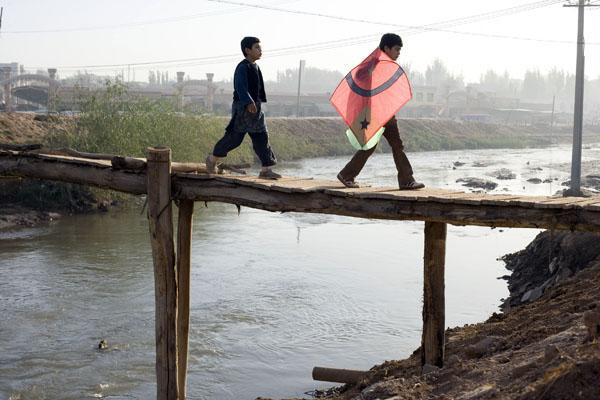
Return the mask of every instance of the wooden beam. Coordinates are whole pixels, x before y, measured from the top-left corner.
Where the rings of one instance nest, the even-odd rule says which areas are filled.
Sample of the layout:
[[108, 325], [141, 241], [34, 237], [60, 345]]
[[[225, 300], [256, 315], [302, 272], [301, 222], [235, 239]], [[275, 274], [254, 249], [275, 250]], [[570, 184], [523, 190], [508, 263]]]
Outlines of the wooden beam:
[[118, 171], [92, 164], [88, 164], [45, 159], [33, 154], [27, 156], [19, 155], [3, 155], [0, 159], [0, 174], [28, 178], [42, 179], [88, 185], [133, 194], [146, 194], [146, 175], [127, 171]]
[[171, 189], [170, 149], [160, 148], [149, 148], [147, 155], [148, 165], [147, 169], [148, 213], [150, 234], [154, 267], [155, 289], [155, 326], [156, 348], [157, 400], [178, 400], [177, 341], [177, 283], [173, 236]]
[[177, 246], [177, 271], [178, 293], [177, 336], [179, 399], [186, 399], [186, 380], [188, 360], [188, 345], [190, 313], [191, 253], [191, 242], [194, 202], [189, 200], [182, 200], [178, 202], [178, 223]]
[[[337, 187], [338, 183], [311, 181], [308, 189], [303, 189], [302, 182], [297, 182], [298, 192], [280, 181], [244, 180], [229, 176], [177, 173], [172, 176], [174, 198], [198, 201], [218, 201], [270, 211], [334, 214], [362, 218], [398, 220], [417, 220], [461, 225], [589, 231], [600, 232], [600, 205], [590, 201], [562, 204], [547, 197], [519, 197], [519, 201], [505, 200], [494, 201], [495, 196], [482, 196], [482, 200], [468, 201], [469, 194], [449, 194], [445, 191], [380, 192], [355, 194], [351, 191], [340, 196], [328, 192], [327, 187]], [[0, 175], [54, 180], [89, 185], [136, 194], [146, 193], [146, 180], [145, 171], [114, 170], [110, 166], [110, 162], [68, 158], [0, 150]]]
[[445, 256], [447, 227], [445, 223], [431, 222], [425, 222], [424, 269], [423, 321], [423, 326], [421, 346], [421, 365], [429, 364], [442, 367], [444, 359], [445, 333], [445, 305], [444, 282]]
[[419, 201], [415, 200], [344, 197], [331, 195], [322, 191], [301, 192], [291, 193], [279, 189], [273, 184], [260, 188], [223, 181], [222, 178], [206, 179], [201, 176], [194, 177], [187, 174], [175, 174], [173, 181], [173, 189], [176, 197], [199, 201], [217, 201], [270, 211], [285, 212], [299, 212], [331, 214], [363, 218], [397, 220], [412, 220], [448, 223], [461, 226], [466, 225], [498, 227], [529, 228], [565, 230], [600, 231], [600, 210], [552, 208], [539, 209], [532, 206], [518, 205], [494, 205], [447, 203], [431, 200]]
[[42, 144], [24, 144], [4, 143], [0, 143], [0, 150], [26, 151], [38, 150], [38, 149], [42, 148]]

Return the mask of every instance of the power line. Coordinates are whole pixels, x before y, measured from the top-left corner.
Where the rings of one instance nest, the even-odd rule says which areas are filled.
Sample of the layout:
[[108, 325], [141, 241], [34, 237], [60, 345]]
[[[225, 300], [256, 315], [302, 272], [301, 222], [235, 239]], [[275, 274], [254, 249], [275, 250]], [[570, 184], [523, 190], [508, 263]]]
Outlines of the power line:
[[210, 2], [248, 7], [286, 13], [311, 16], [342, 21], [392, 27], [411, 30], [423, 30], [432, 29], [436, 27], [454, 26], [476, 22], [486, 19], [495, 18], [508, 15], [515, 13], [532, 10], [537, 8], [544, 7], [562, 2], [562, 0], [543, 0], [503, 9], [488, 12], [427, 25], [420, 26], [402, 25], [395, 23], [390, 23], [359, 18], [354, 18], [315, 12], [299, 10], [291, 10], [283, 8], [265, 5], [229, 0], [206, 0]]
[[[155, 19], [129, 23], [109, 25], [88, 27], [79, 27], [56, 29], [32, 30], [21, 30], [5, 31], [6, 34], [38, 34], [61, 33], [83, 32], [90, 31], [125, 29], [129, 28], [178, 22], [220, 15], [224, 15], [243, 11], [248, 8], [241, 6], [225, 10], [218, 10], [193, 14], [164, 18]], [[280, 1], [275, 4], [286, 4], [294, 2], [298, 0], [289, 0], [285, 1]]]
[[[566, 40], [558, 40], [534, 38], [507, 35], [460, 31], [436, 28], [436, 26], [448, 26], [457, 25], [495, 18], [550, 5], [561, 2], [563, 0], [545, 0], [514, 7], [507, 8], [470, 16], [448, 20], [421, 26], [409, 26], [408, 31], [402, 34], [408, 36], [425, 32], [439, 32], [462, 35], [499, 39], [519, 40], [543, 43], [572, 44], [573, 42]], [[133, 63], [71, 66], [58, 66], [63, 70], [78, 70], [85, 69], [106, 70], [128, 66], [151, 66], [176, 67], [210, 65], [232, 62], [239, 58], [239, 53], [216, 56], [153, 61]], [[275, 57], [319, 51], [362, 44], [370, 42], [379, 36], [379, 34], [353, 37], [274, 49], [269, 51], [269, 57]], [[208, 1], [228, 2], [227, 0], [210, 0]], [[587, 43], [591, 45], [599, 45], [600, 43]], [[260, 9], [269, 6], [259, 6]], [[245, 3], [229, 2], [239, 4]]]
[[[239, 53], [216, 56], [181, 59], [175, 59], [134, 63], [95, 65], [65, 66], [56, 67], [63, 70], [99, 69], [104, 70], [129, 66], [152, 66], [175, 67], [211, 65], [233, 62], [240, 58]], [[380, 34], [364, 36], [308, 44], [275, 49], [269, 50], [269, 57], [276, 57], [321, 51], [369, 43], [378, 38]], [[488, 34], [448, 30], [444, 30], [441, 32], [453, 34], [500, 39], [527, 41], [542, 43], [559, 44], [574, 44], [574, 41], [533, 38], [494, 34]], [[599, 42], [589, 42], [586, 44], [595, 46], [600, 45]]]

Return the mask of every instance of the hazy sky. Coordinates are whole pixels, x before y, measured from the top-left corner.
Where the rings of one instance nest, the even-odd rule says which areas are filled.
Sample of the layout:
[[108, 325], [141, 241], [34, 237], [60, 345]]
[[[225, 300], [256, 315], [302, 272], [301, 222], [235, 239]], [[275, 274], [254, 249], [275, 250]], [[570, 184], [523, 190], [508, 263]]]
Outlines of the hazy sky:
[[[20, 62], [28, 69], [58, 67], [62, 77], [73, 73], [80, 66], [138, 63], [178, 60], [169, 64], [133, 66], [137, 80], [147, 80], [148, 69], [182, 70], [194, 78], [203, 78], [206, 72], [214, 72], [217, 80], [231, 78], [235, 66], [241, 57], [239, 42], [245, 34], [261, 38], [264, 53], [260, 65], [266, 78], [274, 79], [277, 71], [297, 67], [299, 59], [305, 59], [307, 65], [346, 72], [376, 47], [381, 34], [390, 31], [402, 34], [405, 44], [399, 62], [423, 70], [435, 58], [441, 58], [453, 73], [462, 73], [467, 82], [478, 81], [480, 74], [489, 69], [508, 72], [515, 77], [521, 77], [526, 70], [537, 68], [544, 72], [555, 66], [573, 73], [575, 67], [577, 8], [563, 8], [561, 2], [527, 11], [466, 24], [451, 24], [429, 32], [411, 30], [408, 26], [421, 26], [518, 6], [542, 2], [531, 0], [431, 0], [427, 1], [387, 0], [356, 1], [342, 0], [240, 0], [244, 3], [374, 22], [364, 23], [262, 9], [205, 0], [0, 0], [4, 13], [0, 38], [0, 62]], [[600, 75], [600, 6], [586, 10], [586, 75], [596, 79]], [[113, 73], [127, 67], [115, 66], [101, 70], [88, 67], [88, 71]], [[322, 49], [316, 51], [314, 46], [300, 47], [329, 41]], [[497, 36], [518, 37], [536, 40], [516, 40]], [[230, 56], [216, 62], [209, 57]]]

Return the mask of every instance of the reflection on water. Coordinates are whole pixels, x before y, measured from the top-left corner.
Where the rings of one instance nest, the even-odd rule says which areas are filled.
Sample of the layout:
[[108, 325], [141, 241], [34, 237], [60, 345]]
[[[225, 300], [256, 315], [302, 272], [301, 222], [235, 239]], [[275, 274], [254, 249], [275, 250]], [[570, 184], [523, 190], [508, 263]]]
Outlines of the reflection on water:
[[[193, 399], [251, 399], [257, 396], [300, 396], [303, 392], [328, 385], [312, 382], [310, 372], [315, 365], [363, 369], [387, 359], [406, 357], [419, 345], [421, 321], [423, 223], [365, 220], [326, 215], [278, 214], [243, 208], [239, 216], [235, 206], [211, 203], [206, 209], [198, 202], [194, 220], [189, 375], [189, 397]], [[0, 314], [0, 398], [26, 399], [147, 398], [154, 397], [154, 297], [153, 274], [146, 218], [135, 212], [69, 217], [47, 226], [0, 233]], [[507, 230], [472, 227], [449, 227], [446, 282], [447, 325], [453, 326], [480, 321], [496, 310], [500, 298], [508, 295], [504, 282], [495, 278], [506, 273], [496, 257], [523, 248], [538, 232], [534, 230]], [[547, 149], [434, 152], [409, 154], [418, 178], [429, 186], [457, 187], [456, 178], [485, 175], [508, 165], [517, 175], [517, 180], [503, 181], [495, 192], [553, 194], [566, 174], [546, 168], [547, 163], [568, 161], [571, 152], [567, 146]], [[332, 179], [348, 158], [325, 158], [301, 161], [280, 168], [287, 174]], [[363, 184], [394, 185], [395, 174], [391, 154], [375, 154], [360, 177]], [[561, 178], [540, 186], [525, 182], [529, 177]], [[108, 352], [95, 349], [101, 338], [109, 342]], [[463, 161], [466, 165], [452, 170], [453, 161]], [[475, 162], [486, 162], [488, 167], [475, 167]], [[595, 158], [594, 149], [585, 152]]]

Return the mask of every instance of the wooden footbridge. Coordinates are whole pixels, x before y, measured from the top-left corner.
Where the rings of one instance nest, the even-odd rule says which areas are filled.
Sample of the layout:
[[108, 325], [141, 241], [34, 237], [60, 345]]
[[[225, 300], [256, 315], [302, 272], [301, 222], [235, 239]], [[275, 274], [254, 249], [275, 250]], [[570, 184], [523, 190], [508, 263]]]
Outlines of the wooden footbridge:
[[[537, 197], [506, 194], [494, 195], [428, 188], [417, 191], [400, 191], [392, 187], [346, 189], [339, 182], [287, 177], [274, 181], [230, 174], [214, 175], [202, 173], [204, 165], [172, 163], [169, 148], [149, 148], [145, 159], [60, 151], [45, 151], [41, 149], [4, 146], [0, 148], [0, 176], [12, 176], [70, 182], [147, 196], [149, 225], [155, 276], [155, 318], [157, 399], [185, 399], [186, 389], [190, 295], [190, 267], [192, 216], [195, 201], [218, 201], [270, 211], [332, 214], [373, 219], [425, 221], [423, 323], [421, 350], [421, 364], [444, 365], [445, 313], [444, 281], [446, 230], [447, 224], [591, 231], [600, 231], [600, 196], [588, 198], [570, 197]], [[178, 207], [176, 247], [174, 241], [172, 207], [174, 201]]]

